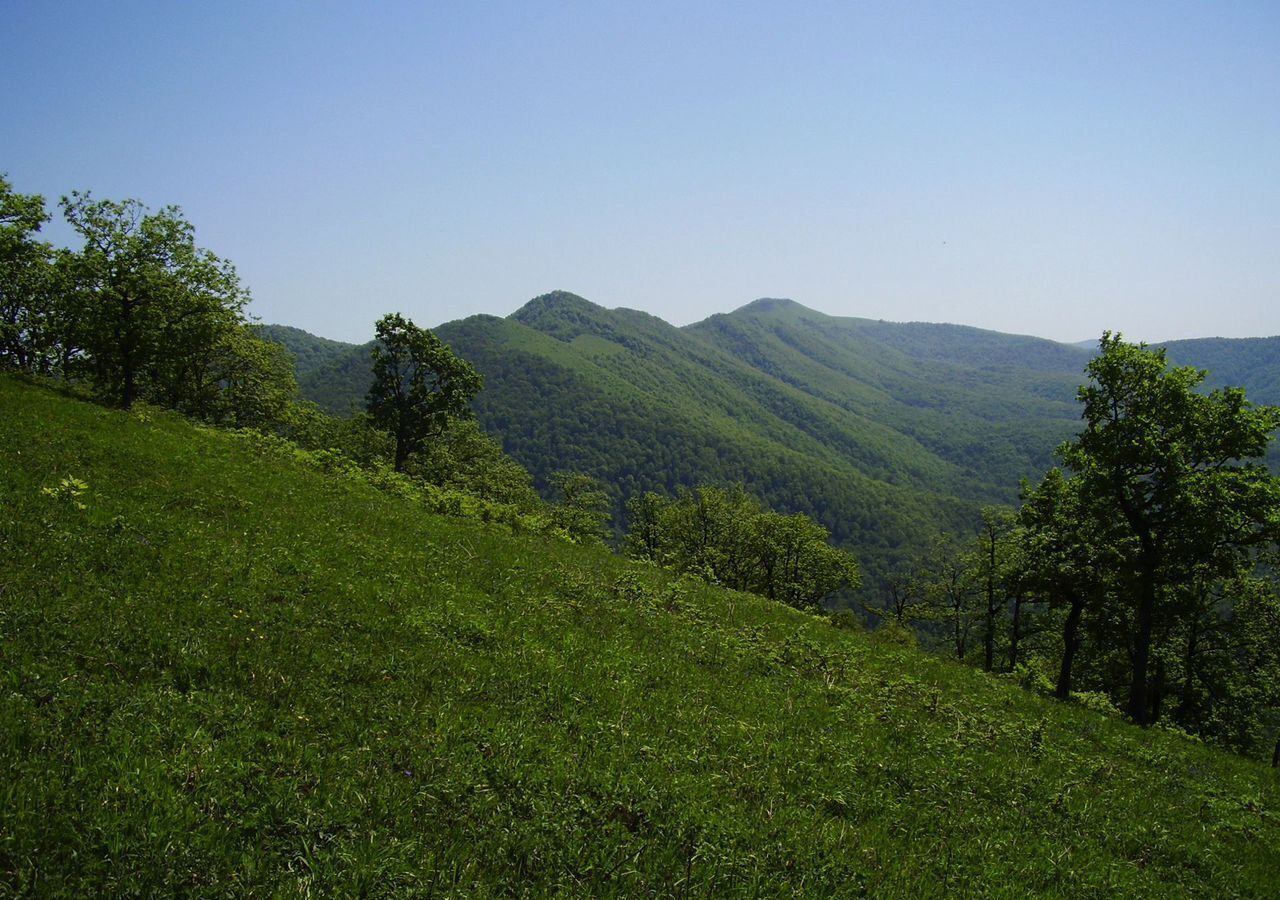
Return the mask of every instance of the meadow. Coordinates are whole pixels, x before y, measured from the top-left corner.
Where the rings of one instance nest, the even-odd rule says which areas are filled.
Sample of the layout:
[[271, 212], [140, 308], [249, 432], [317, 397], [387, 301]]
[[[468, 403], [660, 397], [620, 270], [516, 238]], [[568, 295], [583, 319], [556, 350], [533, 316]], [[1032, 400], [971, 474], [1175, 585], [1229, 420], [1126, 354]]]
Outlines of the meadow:
[[435, 515], [417, 501], [317, 467], [243, 434], [203, 428], [151, 407], [115, 412], [49, 388], [4, 375], [0, 396], [0, 896], [680, 896], [1269, 897], [1280, 883], [1280, 779], [1274, 770], [1158, 728], [1140, 730], [1111, 715], [1041, 697], [1013, 683], [777, 603], [684, 579], [598, 548], [474, 519]]

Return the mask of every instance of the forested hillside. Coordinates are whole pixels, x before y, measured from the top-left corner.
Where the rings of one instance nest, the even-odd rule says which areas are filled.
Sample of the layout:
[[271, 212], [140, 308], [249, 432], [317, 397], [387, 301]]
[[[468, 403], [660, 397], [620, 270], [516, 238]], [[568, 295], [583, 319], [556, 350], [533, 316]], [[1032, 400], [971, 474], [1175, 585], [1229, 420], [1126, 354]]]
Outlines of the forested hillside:
[[[441, 337], [485, 374], [486, 388], [474, 401], [479, 420], [546, 490], [555, 470], [577, 470], [599, 477], [610, 491], [620, 523], [625, 499], [647, 490], [663, 491], [710, 482], [742, 482], [774, 509], [806, 513], [826, 525], [837, 541], [861, 555], [872, 583], [942, 530], [969, 532], [982, 504], [1014, 502], [1021, 477], [1036, 477], [1052, 464], [1054, 448], [1079, 428], [1075, 391], [1092, 350], [961, 326], [830, 317], [787, 300], [762, 300], [682, 329], [633, 310], [609, 310], [562, 291], [534, 299], [508, 318], [477, 316], [437, 328]], [[362, 405], [369, 381], [369, 346], [333, 347], [330, 363], [299, 374], [303, 395], [340, 414]], [[1249, 343], [1248, 364], [1225, 367], [1215, 378], [1265, 391], [1280, 372], [1280, 340], [1255, 342], [1181, 341], [1172, 352], [1174, 361], [1208, 365], [1239, 344]], [[277, 332], [276, 338], [290, 346], [294, 336]]]
[[411, 497], [316, 467], [273, 439], [197, 427], [164, 410], [113, 411], [0, 375], [0, 606], [0, 763], [6, 774], [0, 830], [0, 884], [13, 895], [569, 895], [929, 896], [950, 891], [980, 896], [1271, 896], [1280, 866], [1280, 789], [1270, 769], [1158, 729], [1140, 730], [1112, 716], [1046, 700], [1000, 679], [754, 596], [714, 588], [593, 547], [429, 512]]

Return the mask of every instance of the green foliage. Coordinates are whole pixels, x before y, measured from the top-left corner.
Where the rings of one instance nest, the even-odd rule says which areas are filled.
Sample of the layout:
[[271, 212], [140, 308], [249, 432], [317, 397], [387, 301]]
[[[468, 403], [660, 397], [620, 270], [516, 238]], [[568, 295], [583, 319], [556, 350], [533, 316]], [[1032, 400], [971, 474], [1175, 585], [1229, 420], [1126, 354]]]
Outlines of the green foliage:
[[152, 212], [137, 200], [94, 200], [89, 193], [74, 192], [60, 201], [64, 216], [85, 243], [69, 264], [72, 280], [66, 342], [78, 351], [75, 371], [88, 375], [103, 395], [127, 408], [139, 397], [206, 416], [220, 386], [216, 363], [228, 337], [243, 321], [243, 308], [248, 299], [230, 263], [196, 247], [193, 228], [174, 205]]
[[503, 452], [500, 446], [472, 419], [452, 420], [441, 435], [430, 441], [417, 453], [410, 457], [406, 467], [408, 473], [428, 483], [511, 504], [526, 510], [541, 509], [544, 505], [533, 488], [530, 474]]
[[245, 322], [243, 310], [248, 298], [231, 264], [194, 245], [194, 229], [173, 205], [153, 213], [137, 200], [103, 201], [77, 191], [60, 201], [65, 218], [84, 241], [81, 251], [54, 251], [33, 236], [47, 219], [42, 196], [14, 194], [7, 180], [0, 178], [0, 366], [91, 381], [100, 395], [127, 408], [140, 400], [162, 405], [207, 421], [239, 427], [278, 428], [297, 392], [292, 359], [278, 344], [261, 341]]
[[562, 472], [553, 476], [552, 481], [556, 501], [551, 510], [552, 519], [559, 528], [576, 539], [594, 543], [602, 542], [607, 532], [606, 524], [609, 516], [609, 500], [599, 481], [587, 475], [571, 472]]
[[[0, 770], [5, 772], [0, 820], [0, 890], [18, 895], [203, 896], [709, 896], [986, 895], [1270, 897], [1280, 860], [1280, 786], [1269, 769], [1159, 731], [1139, 732], [1113, 717], [1035, 697], [1001, 681], [746, 594], [721, 590], [589, 547], [446, 516], [355, 476], [331, 475], [271, 435], [196, 429], [161, 410], [133, 418], [0, 377], [0, 679]], [[72, 476], [86, 483], [83, 510], [43, 492]]]
[[470, 364], [459, 358], [429, 330], [419, 328], [399, 314], [387, 314], [376, 323], [376, 341], [372, 351], [373, 381], [367, 396], [367, 408], [374, 423], [391, 434], [395, 442], [394, 467], [402, 472], [410, 455], [420, 451], [428, 440], [443, 434], [450, 421], [470, 415], [468, 403], [483, 385], [483, 379]]
[[831, 610], [828, 614], [828, 618], [833, 627], [844, 630], [859, 630], [863, 627], [861, 620], [853, 610], [846, 608]]
[[56, 307], [58, 269], [54, 262], [54, 252], [48, 243], [37, 240], [36, 236], [48, 219], [43, 196], [16, 194], [7, 178], [0, 176], [0, 367], [45, 372], [56, 364], [54, 332], [57, 312]]
[[1270, 434], [1280, 428], [1280, 407], [1252, 406], [1238, 387], [1203, 394], [1194, 391], [1206, 374], [1189, 367], [1168, 369], [1164, 352], [1126, 343], [1107, 332], [1088, 368], [1090, 383], [1079, 390], [1086, 427], [1077, 438], [1061, 447], [1062, 458], [1076, 473], [1087, 501], [1084, 511], [1121, 533], [1116, 577], [1132, 587], [1116, 597], [1128, 607], [1133, 641], [1133, 673], [1126, 710], [1135, 721], [1148, 724], [1159, 717], [1151, 702], [1152, 647], [1158, 625], [1179, 617], [1187, 601], [1186, 592], [1196, 580], [1229, 578], [1252, 567], [1258, 549], [1280, 538], [1280, 481], [1255, 460], [1264, 454]]
[[338, 418], [325, 413], [316, 404], [301, 400], [290, 405], [282, 431], [283, 435], [304, 449], [333, 451], [364, 467], [372, 467], [380, 463], [387, 463], [394, 458], [394, 441], [388, 433], [376, 427], [368, 413], [346, 418]]
[[[926, 551], [933, 533], [966, 534], [979, 523], [982, 505], [1014, 503], [1020, 478], [1037, 476], [1053, 463], [1052, 448], [1079, 429], [1079, 410], [1073, 398], [1090, 351], [1047, 341], [952, 325], [908, 324], [826, 316], [789, 301], [762, 301], [681, 329], [633, 310], [607, 310], [563, 291], [537, 298], [506, 319], [480, 315], [438, 327], [441, 338], [485, 374], [488, 389], [473, 401], [478, 420], [533, 477], [542, 495], [551, 497], [551, 475], [560, 470], [579, 471], [601, 479], [613, 502], [617, 533], [628, 528], [624, 502], [647, 491], [670, 495], [681, 487], [742, 482], [771, 509], [807, 515], [827, 528], [837, 545], [854, 553], [863, 565], [869, 606], [875, 606], [889, 574]], [[327, 363], [300, 377], [302, 394], [330, 411], [345, 414], [368, 391], [368, 346], [336, 345]], [[1280, 340], [1259, 344], [1237, 373], [1248, 390], [1280, 371]], [[1189, 361], [1215, 352], [1207, 341], [1182, 349]], [[304, 354], [318, 349], [304, 337], [280, 336]]]
[[217, 362], [213, 374], [221, 388], [214, 402], [213, 421], [239, 428], [277, 429], [287, 422], [290, 409], [297, 396], [297, 384], [293, 369], [293, 362], [287, 351], [279, 345], [259, 338], [248, 326], [242, 325], [225, 333], [217, 349]]
[[629, 502], [632, 524], [625, 543], [632, 555], [739, 590], [747, 591], [800, 608], [812, 607], [839, 590], [858, 586], [860, 575], [856, 561], [850, 555], [829, 545], [826, 529], [801, 515], [784, 516], [764, 509], [738, 485], [726, 490], [709, 485], [682, 491], [672, 500], [648, 492]]
[[913, 649], [918, 646], [918, 639], [914, 630], [907, 626], [893, 620], [885, 620], [872, 634], [875, 639], [880, 642]]

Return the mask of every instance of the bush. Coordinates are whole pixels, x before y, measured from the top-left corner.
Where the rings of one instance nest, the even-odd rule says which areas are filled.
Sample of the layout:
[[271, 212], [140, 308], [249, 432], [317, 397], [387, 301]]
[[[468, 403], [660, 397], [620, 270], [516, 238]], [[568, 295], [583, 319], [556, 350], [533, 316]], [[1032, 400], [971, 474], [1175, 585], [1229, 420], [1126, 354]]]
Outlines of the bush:
[[845, 608], [831, 611], [828, 616], [830, 622], [833, 627], [844, 630], [862, 630], [862, 621], [853, 610]]
[[872, 634], [878, 641], [903, 647], [914, 648], [918, 647], [918, 640], [914, 631], [909, 627], [890, 620], [885, 620]]

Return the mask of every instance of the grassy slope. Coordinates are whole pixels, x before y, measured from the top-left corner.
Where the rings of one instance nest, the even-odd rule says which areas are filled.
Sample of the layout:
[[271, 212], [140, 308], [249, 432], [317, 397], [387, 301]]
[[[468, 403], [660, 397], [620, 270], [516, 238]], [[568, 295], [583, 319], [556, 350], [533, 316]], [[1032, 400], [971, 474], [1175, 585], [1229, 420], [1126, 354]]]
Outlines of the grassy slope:
[[[212, 895], [419, 893], [707, 894], [935, 896], [950, 890], [977, 896], [1270, 896], [1280, 872], [1280, 783], [1272, 771], [1176, 738], [1042, 700], [995, 680], [747, 596], [688, 585], [602, 552], [433, 516], [360, 485], [331, 480], [292, 461], [252, 456], [245, 442], [157, 415], [145, 422], [0, 378], [0, 772], [0, 893], [155, 895], [196, 891]], [[88, 482], [82, 508], [41, 492], [70, 475]]]

